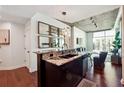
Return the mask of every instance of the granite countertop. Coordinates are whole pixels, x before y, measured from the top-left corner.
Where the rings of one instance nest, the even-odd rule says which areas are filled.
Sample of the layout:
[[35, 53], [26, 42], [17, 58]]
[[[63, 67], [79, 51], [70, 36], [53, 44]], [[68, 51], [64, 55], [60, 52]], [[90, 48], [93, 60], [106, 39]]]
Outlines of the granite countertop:
[[[32, 53], [36, 53], [36, 54], [45, 54], [50, 52], [53, 52], [52, 50], [42, 50], [42, 51], [36, 51]], [[55, 51], [54, 51], [55, 52]]]
[[40, 54], [44, 54], [52, 52], [58, 52], [63, 50], [59, 49], [52, 49], [54, 50], [50, 49], [52, 50], [38, 50], [33, 52], [33, 53]]
[[55, 65], [60, 66], [67, 63], [72, 61], [86, 54], [87, 53], [81, 53], [83, 54], [79, 54], [76, 56], [68, 58], [61, 58], [51, 59], [47, 59], [44, 61], [51, 63]]
[[[44, 54], [52, 52], [57, 52], [62, 51], [66, 51], [66, 50], [58, 49], [53, 49], [49, 50], [37, 50], [32, 53], [40, 54]], [[73, 50], [71, 49], [67, 49], [68, 52], [68, 50]]]

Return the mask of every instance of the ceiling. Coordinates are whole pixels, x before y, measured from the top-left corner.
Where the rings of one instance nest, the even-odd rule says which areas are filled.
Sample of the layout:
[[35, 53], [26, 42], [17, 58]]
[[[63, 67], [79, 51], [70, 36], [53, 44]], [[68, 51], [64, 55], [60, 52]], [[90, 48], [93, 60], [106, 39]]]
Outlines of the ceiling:
[[[35, 13], [39, 12], [43, 14], [47, 15], [56, 19], [61, 20], [66, 22], [71, 23], [77, 22], [83, 19], [87, 19], [86, 18], [100, 14], [114, 9], [120, 7], [119, 5], [1, 5], [0, 8], [0, 20], [5, 21], [11, 21], [19, 23], [25, 24], [27, 20], [29, 20]], [[67, 15], [63, 16], [61, 13], [64, 11], [67, 12]]]
[[74, 25], [82, 30], [87, 32], [94, 31], [98, 31], [109, 30], [113, 28], [118, 14], [119, 8], [118, 8], [116, 9], [115, 9], [111, 11], [107, 12], [94, 16], [90, 17], [86, 19], [84, 19], [78, 22], [75, 22]]

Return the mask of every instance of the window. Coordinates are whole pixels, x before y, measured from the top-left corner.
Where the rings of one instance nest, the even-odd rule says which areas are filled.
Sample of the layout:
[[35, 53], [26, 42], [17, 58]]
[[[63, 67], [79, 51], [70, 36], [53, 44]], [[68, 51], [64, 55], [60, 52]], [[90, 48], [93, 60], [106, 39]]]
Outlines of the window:
[[93, 37], [103, 37], [104, 35], [104, 31], [100, 32], [95, 32], [93, 33]]
[[96, 50], [100, 50], [101, 52], [101, 50], [110, 52], [112, 47], [112, 42], [114, 41], [115, 31], [113, 30], [107, 30], [109, 31], [95, 32], [93, 34], [93, 49]]

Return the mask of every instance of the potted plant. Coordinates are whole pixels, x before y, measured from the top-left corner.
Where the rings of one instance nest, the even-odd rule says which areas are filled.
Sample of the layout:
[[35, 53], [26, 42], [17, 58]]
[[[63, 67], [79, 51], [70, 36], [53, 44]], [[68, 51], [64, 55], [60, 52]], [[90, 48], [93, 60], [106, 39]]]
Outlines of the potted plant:
[[121, 62], [121, 57], [119, 56], [119, 52], [118, 51], [121, 47], [121, 42], [120, 33], [119, 29], [116, 29], [115, 40], [114, 40], [112, 45], [113, 47], [112, 53], [113, 53], [111, 57], [111, 62], [117, 64], [121, 63], [120, 60]]

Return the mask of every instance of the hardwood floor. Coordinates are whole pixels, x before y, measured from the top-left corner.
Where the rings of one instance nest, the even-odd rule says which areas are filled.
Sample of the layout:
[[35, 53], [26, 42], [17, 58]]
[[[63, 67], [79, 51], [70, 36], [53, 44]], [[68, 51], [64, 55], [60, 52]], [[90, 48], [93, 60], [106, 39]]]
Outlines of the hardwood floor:
[[34, 86], [37, 87], [38, 87], [38, 83], [37, 72], [34, 72], [30, 75], [32, 75], [34, 82]]
[[[26, 67], [21, 67], [23, 68], [20, 68], [12, 70], [6, 70], [0, 71], [0, 87], [36, 87], [37, 85], [37, 72], [35, 72], [31, 74]], [[122, 87], [121, 83], [120, 82], [122, 76], [121, 69], [122, 71], [121, 66], [117, 65], [113, 65], [109, 62], [106, 62], [105, 67], [106, 68], [102, 71], [94, 71], [93, 68], [89, 70], [85, 78], [93, 81], [97, 84], [98, 87]]]
[[114, 65], [109, 62], [106, 62], [105, 65], [105, 67], [103, 71], [101, 71], [95, 70], [95, 72], [92, 66], [91, 70], [89, 70], [85, 78], [93, 81], [98, 85], [96, 86], [103, 87], [122, 87], [121, 83], [120, 82], [120, 81], [122, 77], [122, 69], [121, 65]]
[[0, 71], [0, 87], [32, 87], [36, 86], [36, 85], [35, 81], [36, 75], [34, 79], [32, 75], [31, 75], [26, 67], [21, 67], [23, 68], [20, 68], [12, 70], [6, 70]]
[[[121, 65], [114, 65], [109, 62], [106, 62], [105, 65], [105, 67], [103, 71], [94, 71], [93, 67], [90, 69], [89, 70], [85, 78], [94, 82], [97, 84], [97, 87], [123, 87], [120, 82], [120, 81], [122, 77], [122, 69]], [[33, 75], [35, 78], [37, 74], [35, 73], [37, 72], [33, 73]], [[36, 81], [35, 83], [37, 83]]]

